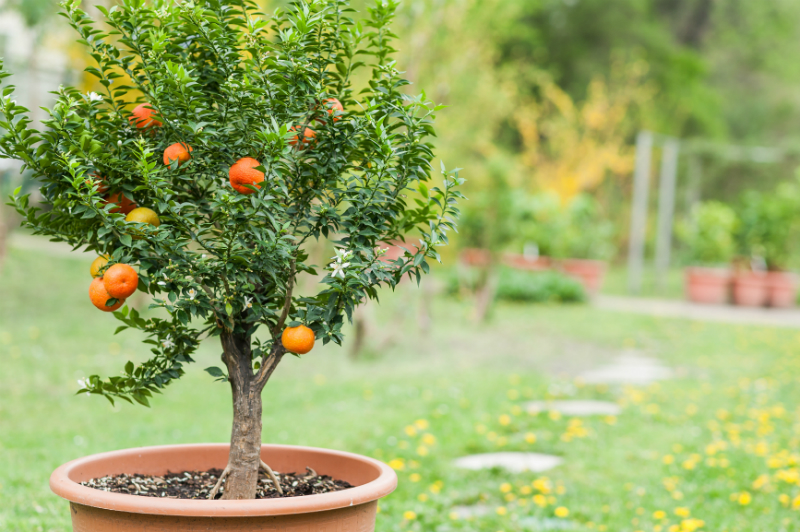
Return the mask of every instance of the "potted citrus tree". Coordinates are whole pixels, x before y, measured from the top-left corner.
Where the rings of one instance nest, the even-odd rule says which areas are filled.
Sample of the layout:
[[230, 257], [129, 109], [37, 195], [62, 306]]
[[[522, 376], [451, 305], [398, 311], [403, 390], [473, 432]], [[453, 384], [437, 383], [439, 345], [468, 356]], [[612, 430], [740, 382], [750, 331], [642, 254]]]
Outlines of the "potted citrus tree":
[[797, 195], [794, 184], [785, 183], [769, 195], [754, 191], [746, 192], [742, 199], [740, 211], [741, 221], [737, 235], [740, 251], [745, 260], [740, 261], [734, 276], [733, 293], [735, 304], [746, 306], [762, 306], [766, 304], [777, 307], [794, 306], [797, 290], [797, 280], [792, 273], [785, 271], [791, 252], [791, 244], [796, 226]]
[[553, 239], [552, 250], [553, 255], [557, 260], [558, 268], [567, 275], [574, 278], [582, 283], [588, 295], [594, 295], [602, 288], [608, 261], [613, 255], [615, 250], [613, 242], [614, 228], [612, 223], [601, 215], [597, 201], [588, 194], [580, 194], [569, 201], [562, 214], [563, 218], [560, 224], [561, 232]]
[[[32, 231], [98, 254], [88, 289], [91, 303], [122, 322], [118, 330], [135, 329], [144, 335], [151, 357], [138, 365], [128, 361], [119, 376], [86, 378], [78, 393], [148, 405], [152, 396], [183, 375], [202, 341], [220, 342], [221, 365], [205, 371], [232, 388], [233, 420], [230, 444], [158, 447], [114, 452], [83, 458], [60, 467], [51, 478], [52, 490], [70, 500], [75, 530], [220, 530], [273, 527], [283, 530], [372, 530], [378, 498], [392, 491], [397, 480], [390, 468], [369, 458], [327, 450], [262, 444], [262, 391], [286, 355], [303, 355], [319, 343], [342, 343], [342, 326], [357, 305], [376, 296], [379, 285], [394, 287], [404, 275], [419, 280], [454, 225], [460, 178], [442, 169], [443, 184], [428, 188], [431, 172], [434, 107], [421, 96], [404, 95], [406, 84], [393, 60], [391, 24], [397, 2], [377, 0], [362, 21], [354, 21], [347, 0], [311, 0], [295, 3], [266, 17], [252, 0], [189, 0], [179, 3], [124, 0], [107, 11], [101, 27], [69, 0], [63, 12], [97, 64], [86, 69], [97, 78], [99, 90], [85, 95], [70, 87], [59, 87], [43, 133], [31, 128], [27, 110], [14, 103], [13, 86], [3, 87], [0, 155], [22, 161], [40, 183], [43, 206], [16, 192], [11, 201]], [[331, 479], [352, 484], [351, 489], [300, 497], [284, 473], [294, 471], [313, 493]], [[312, 239], [325, 239], [337, 250], [331, 260], [318, 266], [309, 263], [304, 246]], [[383, 261], [378, 242], [391, 242], [411, 233], [419, 238], [401, 257]], [[187, 470], [195, 491], [176, 495], [164, 487], [177, 485], [163, 475]], [[299, 297], [294, 288], [302, 275], [319, 276], [321, 290]], [[115, 477], [142, 473], [153, 482], [112, 487]], [[128, 298], [140, 290], [153, 298], [148, 309], [130, 307]], [[362, 87], [353, 87], [354, 74], [365, 70]]]
[[687, 249], [687, 260], [691, 265], [684, 270], [686, 298], [692, 302], [708, 304], [724, 304], [728, 298], [732, 275], [728, 265], [735, 254], [736, 246], [734, 238], [737, 222], [736, 214], [730, 206], [717, 201], [706, 201], [693, 208], [690, 218], [677, 226], [677, 235]]

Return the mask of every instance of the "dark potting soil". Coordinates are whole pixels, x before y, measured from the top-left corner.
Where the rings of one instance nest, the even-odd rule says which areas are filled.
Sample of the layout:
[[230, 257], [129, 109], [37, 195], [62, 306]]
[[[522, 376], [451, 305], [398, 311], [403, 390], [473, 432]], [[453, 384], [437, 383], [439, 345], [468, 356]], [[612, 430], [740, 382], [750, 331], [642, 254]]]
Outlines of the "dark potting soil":
[[[100, 490], [109, 492], [151, 497], [182, 499], [207, 499], [222, 472], [222, 469], [210, 469], [206, 471], [186, 471], [178, 473], [168, 473], [162, 476], [152, 476], [137, 474], [130, 475], [124, 474], [93, 479], [81, 483], [81, 485]], [[326, 475], [318, 475], [310, 469], [304, 474], [275, 472], [284, 493], [280, 495], [268, 475], [260, 471], [258, 480], [256, 498], [261, 499], [302, 496], [340, 491], [354, 487], [347, 482], [333, 479]], [[225, 491], [225, 480], [216, 498], [220, 498]]]

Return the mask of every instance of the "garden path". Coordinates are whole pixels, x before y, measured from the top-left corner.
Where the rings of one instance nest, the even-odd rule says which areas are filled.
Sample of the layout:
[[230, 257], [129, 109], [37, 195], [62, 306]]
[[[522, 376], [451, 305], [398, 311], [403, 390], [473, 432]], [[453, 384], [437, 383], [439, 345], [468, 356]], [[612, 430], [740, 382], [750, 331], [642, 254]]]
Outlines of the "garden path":
[[658, 317], [679, 318], [700, 321], [706, 321], [748, 325], [760, 325], [793, 328], [800, 328], [800, 309], [753, 308], [739, 307], [728, 305], [704, 305], [683, 301], [620, 296], [598, 295], [593, 301], [593, 305], [597, 308], [618, 312], [631, 313]]

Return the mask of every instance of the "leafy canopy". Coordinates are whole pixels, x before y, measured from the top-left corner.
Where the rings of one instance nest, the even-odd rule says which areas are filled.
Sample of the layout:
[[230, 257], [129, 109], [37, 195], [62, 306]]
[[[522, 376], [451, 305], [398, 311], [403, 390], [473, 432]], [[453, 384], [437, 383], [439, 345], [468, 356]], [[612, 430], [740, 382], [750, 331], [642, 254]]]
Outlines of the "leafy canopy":
[[[41, 183], [42, 206], [34, 205], [17, 191], [12, 201], [33, 231], [82, 249], [110, 254], [111, 262], [139, 265], [139, 289], [153, 295], [156, 312], [143, 315], [127, 306], [114, 314], [125, 325], [145, 332], [153, 357], [137, 367], [129, 361], [121, 377], [89, 377], [82, 392], [148, 403], [147, 398], [178, 377], [202, 338], [227, 332], [252, 337], [254, 370], [279, 342], [282, 325], [306, 324], [325, 342], [342, 342], [341, 324], [365, 298], [376, 298], [379, 285], [395, 286], [405, 274], [417, 278], [428, 271], [428, 258], [439, 259], [435, 246], [447, 243], [447, 231], [454, 229], [461, 178], [442, 169], [443, 186], [428, 188], [431, 172], [434, 107], [424, 96], [406, 96], [406, 82], [391, 59], [393, 34], [389, 29], [397, 4], [394, 0], [377, 0], [362, 22], [356, 22], [346, 0], [302, 0], [267, 17], [251, 0], [126, 1], [103, 12], [108, 30], [101, 29], [71, 0], [63, 2], [64, 14], [97, 64], [87, 69], [104, 89], [99, 95], [61, 86], [42, 133], [31, 128], [27, 110], [13, 102], [13, 86], [3, 87], [0, 156], [22, 160]], [[337, 267], [326, 266], [319, 294], [303, 298], [292, 294], [296, 275], [317, 273], [303, 247], [310, 239], [329, 239], [337, 248]], [[233, 190], [228, 181], [228, 169], [243, 156], [256, 158], [266, 179], [248, 195]], [[106, 198], [115, 192], [159, 213], [160, 227], [127, 221]], [[154, 109], [161, 126], [141, 130], [130, 120], [133, 105], [144, 102]], [[398, 260], [383, 259], [380, 246], [416, 232], [418, 236]], [[193, 147], [188, 163], [162, 164], [163, 149], [177, 141]], [[293, 128], [313, 128], [316, 139], [298, 143]], [[362, 91], [354, 90], [353, 77], [360, 68], [368, 72]], [[337, 97], [346, 111], [332, 113], [328, 99]], [[259, 327], [267, 328], [266, 341], [253, 336]], [[226, 378], [222, 370], [210, 367], [210, 373]]]

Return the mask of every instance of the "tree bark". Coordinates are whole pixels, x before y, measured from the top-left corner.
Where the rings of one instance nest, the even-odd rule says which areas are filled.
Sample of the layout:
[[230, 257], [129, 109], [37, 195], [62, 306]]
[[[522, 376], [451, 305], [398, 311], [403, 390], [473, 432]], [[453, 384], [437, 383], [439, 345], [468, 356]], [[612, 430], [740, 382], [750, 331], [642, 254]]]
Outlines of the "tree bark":
[[224, 332], [221, 336], [224, 360], [228, 369], [233, 401], [233, 422], [228, 467], [229, 471], [222, 498], [228, 500], [254, 499], [256, 494], [260, 457], [262, 426], [262, 406], [261, 393], [262, 387], [257, 384], [252, 368], [252, 358], [249, 337], [244, 334]]

